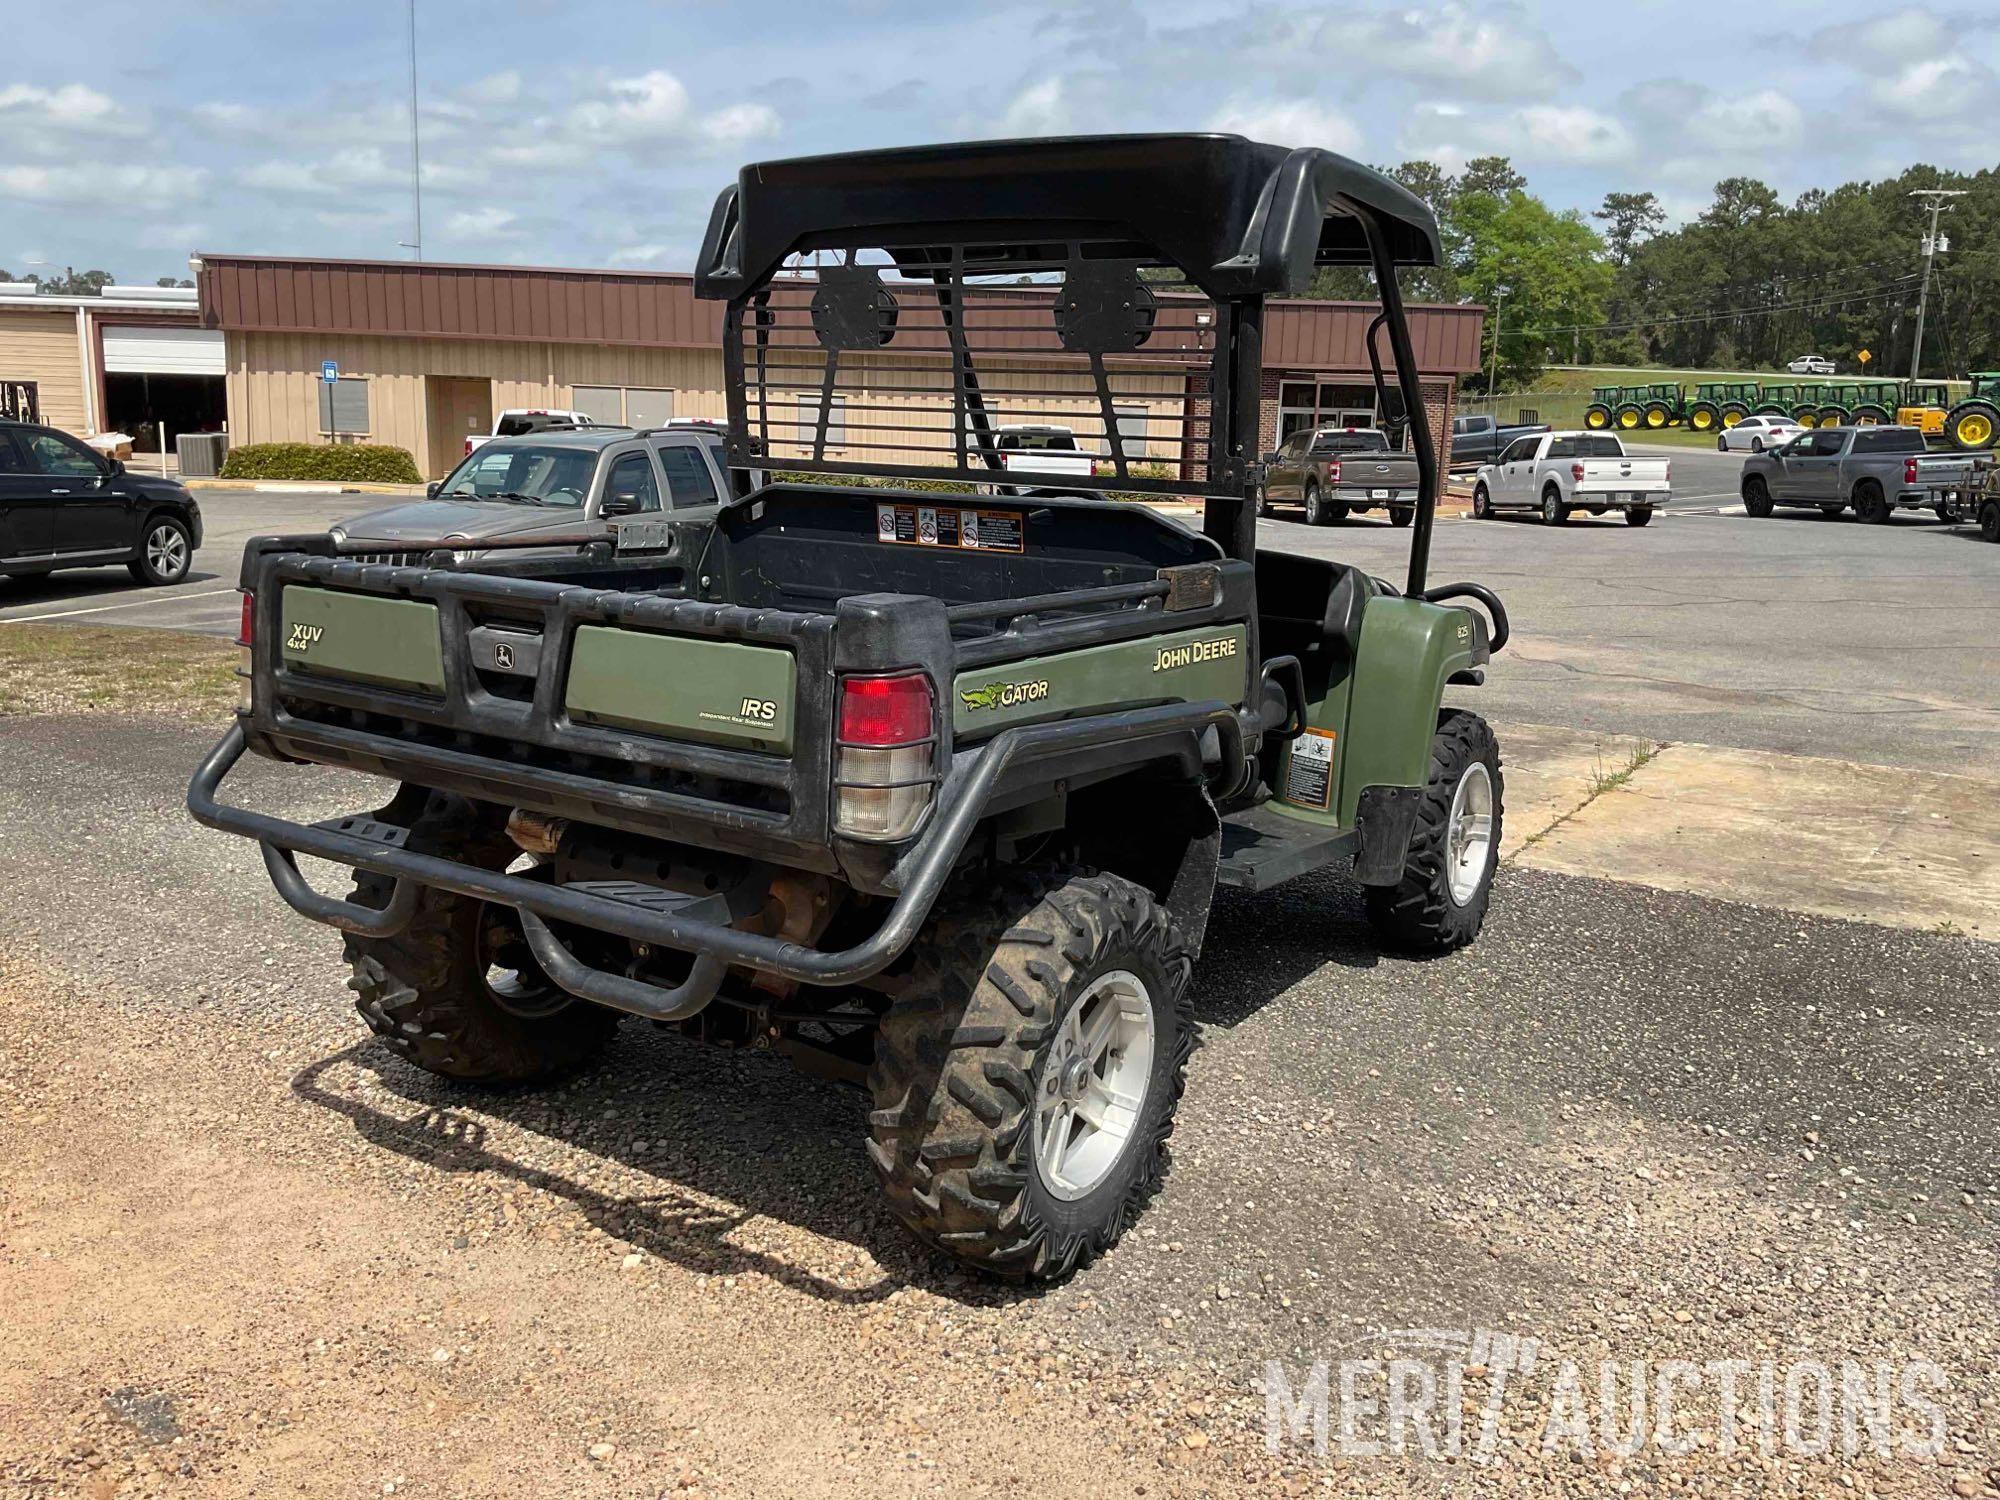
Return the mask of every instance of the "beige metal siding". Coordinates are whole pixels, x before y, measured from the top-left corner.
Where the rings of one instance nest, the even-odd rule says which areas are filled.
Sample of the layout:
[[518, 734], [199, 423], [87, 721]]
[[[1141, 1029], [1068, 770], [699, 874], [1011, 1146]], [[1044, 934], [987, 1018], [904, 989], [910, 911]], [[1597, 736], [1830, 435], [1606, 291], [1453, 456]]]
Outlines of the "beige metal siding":
[[34, 381], [38, 386], [39, 409], [43, 422], [81, 436], [88, 436], [83, 371], [75, 308], [36, 310], [0, 309], [0, 378]]
[[370, 432], [359, 440], [408, 449], [422, 466], [427, 451], [425, 375], [489, 378], [492, 382], [492, 408], [569, 406], [573, 385], [623, 385], [674, 390], [676, 416], [723, 418], [721, 351], [314, 334], [228, 333], [228, 402], [235, 444], [281, 441], [319, 443], [318, 373], [322, 360], [335, 360], [342, 376], [365, 377], [369, 381]]

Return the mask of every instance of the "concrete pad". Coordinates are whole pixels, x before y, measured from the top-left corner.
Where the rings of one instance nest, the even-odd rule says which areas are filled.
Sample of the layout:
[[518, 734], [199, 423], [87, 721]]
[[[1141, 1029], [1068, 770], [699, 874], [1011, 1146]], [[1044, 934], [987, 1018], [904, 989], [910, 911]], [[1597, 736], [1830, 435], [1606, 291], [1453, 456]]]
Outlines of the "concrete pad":
[[1657, 743], [1644, 738], [1536, 724], [1497, 723], [1493, 726], [1500, 743], [1504, 783], [1502, 858], [1513, 858], [1529, 840], [1541, 838], [1554, 826], [1592, 799], [1603, 779], [1626, 770], [1636, 758], [1657, 751]]
[[1523, 865], [1843, 918], [2000, 940], [2000, 781], [1696, 744], [1668, 745], [1624, 783], [1594, 798], [1519, 853]]

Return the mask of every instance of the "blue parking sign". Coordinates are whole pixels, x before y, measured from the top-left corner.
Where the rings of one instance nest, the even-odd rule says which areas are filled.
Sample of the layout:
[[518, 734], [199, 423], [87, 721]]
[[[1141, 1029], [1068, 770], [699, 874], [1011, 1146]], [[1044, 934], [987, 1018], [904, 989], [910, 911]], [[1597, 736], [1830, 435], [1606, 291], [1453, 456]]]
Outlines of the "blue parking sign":
[[339, 372], [337, 362], [333, 360], [324, 360], [321, 366], [321, 380], [330, 383], [336, 382], [339, 378]]

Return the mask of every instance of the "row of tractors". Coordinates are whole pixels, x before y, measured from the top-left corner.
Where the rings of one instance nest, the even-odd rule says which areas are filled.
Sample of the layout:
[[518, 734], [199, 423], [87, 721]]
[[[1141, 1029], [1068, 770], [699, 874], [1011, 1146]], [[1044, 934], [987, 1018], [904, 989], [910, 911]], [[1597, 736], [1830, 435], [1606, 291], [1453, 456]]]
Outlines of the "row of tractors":
[[1700, 383], [1689, 390], [1676, 383], [1595, 388], [1583, 419], [1587, 428], [1629, 431], [1683, 426], [1700, 433], [1734, 426], [1749, 414], [1789, 416], [1803, 427], [1890, 424], [1915, 426], [1961, 451], [1989, 450], [2000, 436], [2000, 372], [1979, 372], [1972, 375], [1970, 393], [1956, 397], [1943, 382], [1881, 381], [1765, 383], [1754, 381]]

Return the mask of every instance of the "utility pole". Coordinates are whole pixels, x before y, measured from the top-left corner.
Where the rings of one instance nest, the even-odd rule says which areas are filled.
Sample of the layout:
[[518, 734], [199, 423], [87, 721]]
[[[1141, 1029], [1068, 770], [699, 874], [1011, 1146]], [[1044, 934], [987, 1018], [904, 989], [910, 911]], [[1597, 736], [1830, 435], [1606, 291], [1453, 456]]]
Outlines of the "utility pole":
[[1501, 328], [1501, 317], [1505, 297], [1512, 288], [1503, 283], [1495, 286], [1495, 305], [1493, 339], [1489, 365], [1489, 399], [1497, 396], [1497, 365]]
[[411, 248], [417, 261], [423, 260], [422, 237], [421, 169], [419, 134], [417, 51], [417, 0], [408, 0], [408, 17], [410, 97], [410, 122], [413, 206], [413, 240], [406, 247]]
[[1938, 226], [1940, 213], [1945, 206], [1945, 201], [1967, 195], [1963, 190], [1913, 190], [1908, 196], [1928, 200], [1930, 215], [1928, 232], [1923, 241], [1924, 265], [1914, 331], [1910, 378], [1913, 382], [1919, 378], [1921, 361], [1927, 298], [1935, 256], [1939, 247]]

